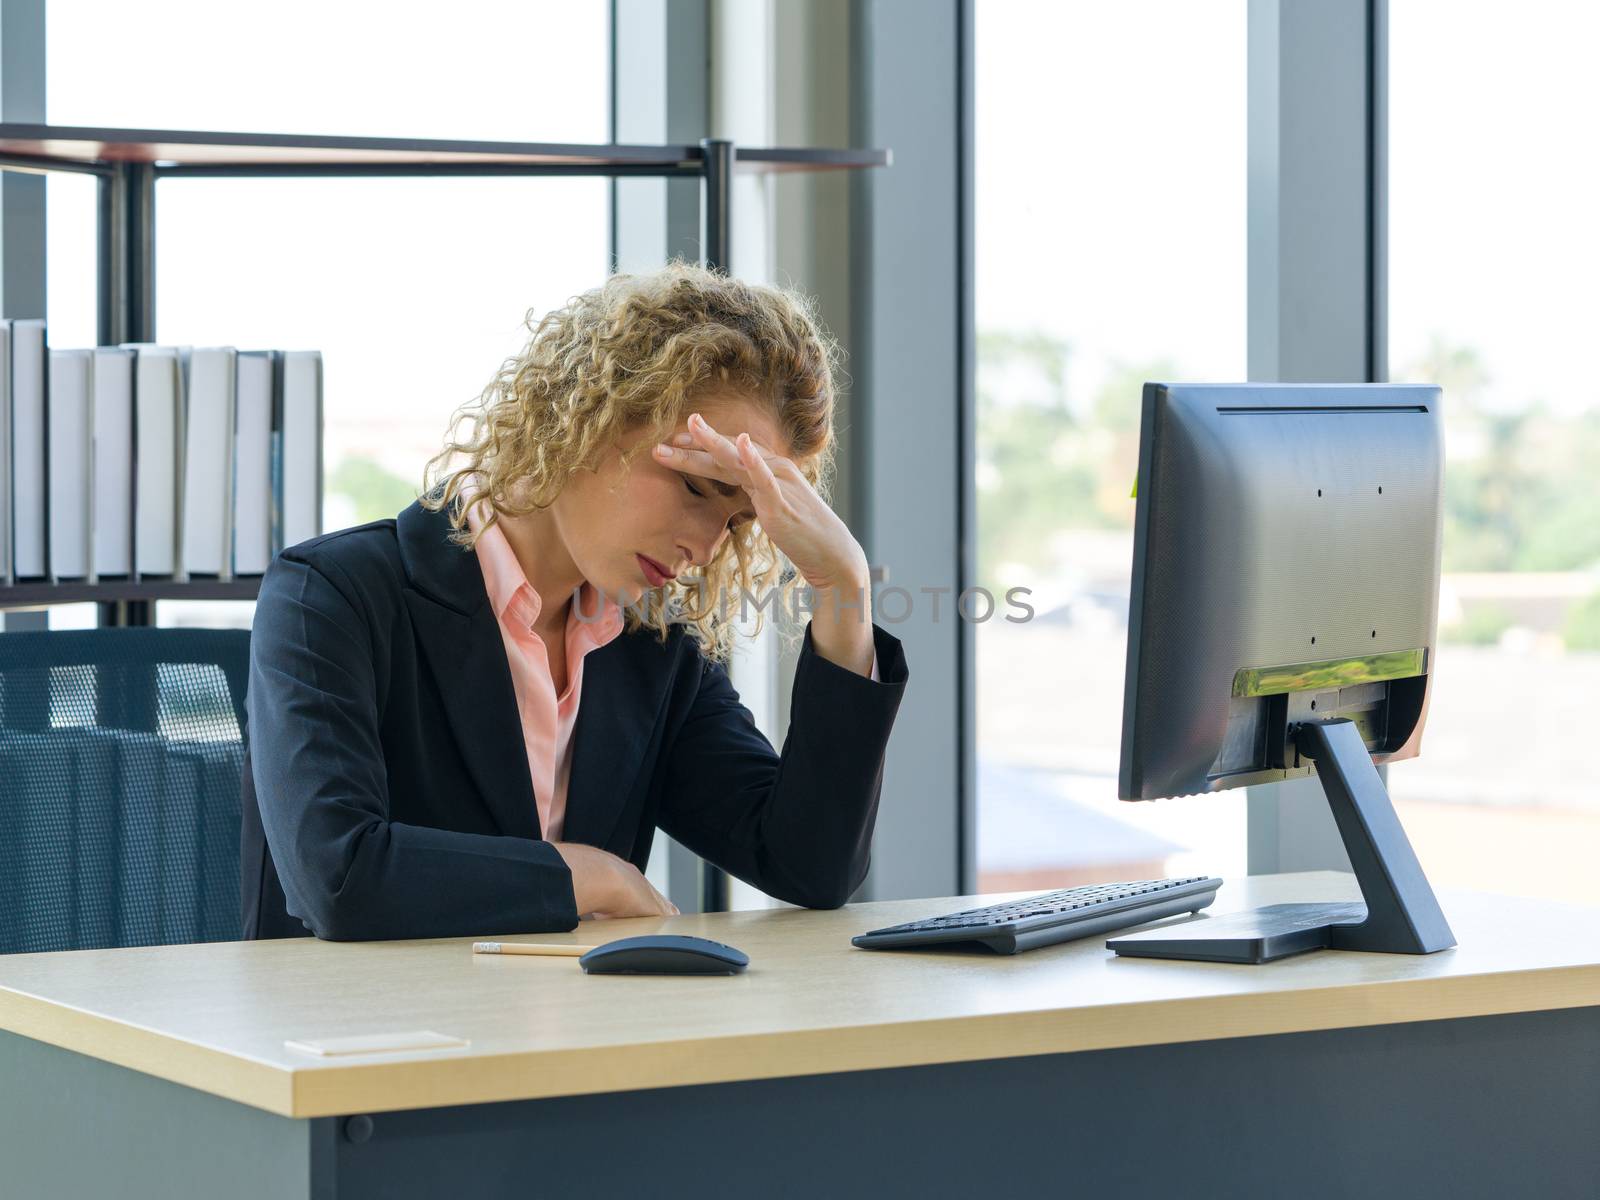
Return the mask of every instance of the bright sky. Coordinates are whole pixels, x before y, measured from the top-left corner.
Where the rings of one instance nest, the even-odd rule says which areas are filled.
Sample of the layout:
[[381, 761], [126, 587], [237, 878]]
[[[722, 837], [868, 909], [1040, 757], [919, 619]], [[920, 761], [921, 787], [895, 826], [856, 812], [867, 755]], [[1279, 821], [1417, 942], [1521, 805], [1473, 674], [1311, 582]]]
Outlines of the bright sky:
[[1114, 364], [1141, 365], [1166, 357], [1192, 378], [1236, 380], [1246, 376], [1245, 0], [1141, 0], [1135, 3], [980, 0], [976, 10], [976, 198], [977, 316], [980, 329], [1039, 329], [1072, 343], [1068, 389], [1084, 404]]
[[[1246, 0], [978, 0], [978, 313], [981, 328], [1041, 328], [1073, 343], [1072, 388], [1085, 401], [1108, 369], [1169, 357], [1191, 378], [1242, 378], [1245, 370]], [[520, 345], [524, 312], [551, 308], [604, 275], [606, 186], [598, 181], [502, 180], [267, 181], [205, 180], [160, 185], [158, 336], [174, 342], [322, 348], [328, 356], [330, 459], [365, 450], [406, 471], [434, 444], [450, 409], [478, 393], [502, 358]], [[1397, 374], [1438, 334], [1480, 348], [1506, 402], [1600, 403], [1593, 374], [1573, 370], [1570, 349], [1586, 345], [1599, 312], [1589, 283], [1600, 274], [1600, 224], [1591, 217], [1600, 153], [1589, 122], [1600, 107], [1587, 57], [1600, 39], [1600, 7], [1536, 0], [1520, 5], [1511, 37], [1501, 8], [1485, 0], [1393, 0], [1391, 12], [1391, 350]], [[441, 22], [431, 4], [283, 2], [262, 8], [173, 0], [51, 0], [47, 114], [51, 123], [597, 142], [607, 137], [605, 2], [475, 2]], [[55, 345], [93, 343], [94, 185], [76, 176], [51, 178], [49, 315]], [[143, 61], [182, 63], [177, 71], [140, 68]]]
[[1600, 277], [1600, 229], [1595, 198], [1600, 185], [1600, 92], [1593, 59], [1600, 40], [1600, 5], [1554, 0], [1523, 0], [1512, 6], [1486, 0], [1391, 0], [1390, 276], [1391, 358], [1396, 374], [1420, 357], [1433, 332], [1480, 350], [1488, 363], [1491, 399], [1512, 408], [1541, 397], [1559, 408], [1600, 407], [1600, 382], [1593, 369], [1593, 348], [1600, 316], [1594, 281]]
[[[608, 187], [601, 180], [226, 180], [164, 181], [158, 185], [158, 339], [167, 342], [324, 350], [329, 466], [348, 453], [368, 453], [409, 478], [436, 448], [451, 410], [479, 393], [504, 358], [521, 347], [525, 311], [543, 312], [605, 279]], [[608, 139], [607, 6], [602, 2], [477, 2], [442, 13], [436, 4], [278, 2], [249, 6], [155, 0], [135, 5], [94, 0], [53, 0], [49, 7], [47, 117], [51, 124], [601, 143]], [[55, 346], [92, 345], [94, 340], [94, 185], [79, 177], [53, 176], [49, 184], [50, 331]]]
[[[1246, 5], [1244, 0], [1131, 0], [1116, 4], [1053, 0], [979, 0], [977, 7], [977, 306], [980, 328], [1037, 328], [1067, 339], [1077, 351], [1070, 383], [1084, 401], [1111, 365], [1172, 358], [1190, 378], [1242, 379], [1246, 360]], [[1600, 39], [1600, 6], [1533, 0], [1507, 8], [1484, 0], [1394, 0], [1390, 5], [1390, 255], [1391, 363], [1398, 378], [1436, 335], [1478, 348], [1488, 362], [1495, 399], [1514, 407], [1541, 396], [1563, 407], [1600, 404], [1600, 383], [1586, 367], [1600, 312], [1592, 286], [1600, 274], [1600, 224], [1593, 213], [1600, 180], [1599, 91], [1591, 59]]]

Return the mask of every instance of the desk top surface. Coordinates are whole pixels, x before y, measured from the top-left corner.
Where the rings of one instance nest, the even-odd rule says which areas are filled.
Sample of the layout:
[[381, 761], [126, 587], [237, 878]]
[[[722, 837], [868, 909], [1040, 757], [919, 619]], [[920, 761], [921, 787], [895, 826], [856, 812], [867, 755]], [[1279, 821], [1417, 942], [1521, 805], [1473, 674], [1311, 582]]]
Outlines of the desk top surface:
[[[1600, 909], [1446, 890], [1439, 898], [1460, 944], [1430, 957], [1318, 951], [1259, 966], [1121, 958], [1103, 948], [1106, 934], [1004, 957], [985, 951], [864, 951], [849, 944], [854, 933], [1016, 895], [875, 902], [828, 911], [785, 909], [585, 923], [572, 933], [529, 935], [528, 940], [591, 943], [656, 931], [696, 934], [737, 945], [751, 956], [749, 970], [733, 977], [587, 976], [572, 957], [475, 956], [470, 939], [336, 944], [309, 939], [0, 956], [0, 1028], [290, 1117], [308, 1117], [717, 1082], [1600, 1005]], [[1348, 875], [1323, 872], [1248, 878], [1223, 885], [1211, 913], [1283, 901], [1358, 899]], [[285, 1041], [426, 1029], [470, 1040], [465, 1048], [325, 1058], [286, 1048]]]

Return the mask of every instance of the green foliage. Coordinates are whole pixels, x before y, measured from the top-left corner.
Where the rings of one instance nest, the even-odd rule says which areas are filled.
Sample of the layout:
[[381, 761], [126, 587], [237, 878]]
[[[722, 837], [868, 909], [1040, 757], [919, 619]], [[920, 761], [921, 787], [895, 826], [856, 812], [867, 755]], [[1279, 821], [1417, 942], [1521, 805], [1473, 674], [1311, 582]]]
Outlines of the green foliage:
[[1069, 348], [1064, 344], [1038, 333], [986, 332], [978, 336], [977, 439], [978, 473], [978, 572], [980, 585], [999, 591], [998, 562], [1019, 562], [1038, 567], [1047, 559], [1047, 538], [1069, 514], [1087, 505], [1093, 484], [1081, 469], [1065, 474], [1050, 461], [1056, 448], [1065, 444], [1079, 425], [1068, 405], [1065, 374]]
[[993, 566], [1000, 562], [1021, 562], [1037, 568], [1046, 564], [1048, 536], [1093, 512], [1094, 474], [1084, 463], [1054, 463], [1053, 450], [1070, 447], [1071, 419], [1060, 412], [1020, 406], [988, 413], [981, 423], [980, 439], [981, 453], [993, 470], [994, 485], [980, 489], [978, 508], [980, 576], [986, 586], [995, 587]]
[[1564, 640], [1568, 650], [1600, 651], [1600, 592], [1596, 592], [1576, 605], [1569, 611], [1564, 630]]
[[[1128, 494], [1135, 474], [1141, 389], [1146, 380], [1183, 378], [1178, 366], [1166, 360], [1120, 366], [1091, 397], [1072, 395], [1068, 378], [1071, 346], [1044, 333], [989, 331], [980, 334], [977, 408], [979, 577], [982, 585], [995, 588], [995, 567], [1004, 560], [1048, 572], [1051, 536], [1064, 530], [1129, 528], [1135, 511]], [[1600, 565], [1600, 491], [1594, 482], [1600, 458], [1600, 411], [1560, 415], [1530, 398], [1499, 395], [1489, 404], [1492, 377], [1477, 349], [1435, 339], [1423, 356], [1394, 378], [1436, 383], [1444, 390], [1445, 437], [1450, 454], [1445, 477], [1445, 571], [1573, 571]], [[1468, 640], [1494, 642], [1507, 625], [1505, 614], [1479, 609], [1460, 632]]]
[[1513, 617], [1505, 608], [1491, 603], [1472, 605], [1467, 609], [1461, 622], [1442, 631], [1444, 640], [1458, 644], [1486, 646], [1497, 644], [1504, 633], [1513, 623]]
[[344, 458], [330, 475], [326, 490], [350, 498], [355, 510], [354, 519], [357, 524], [394, 516], [415, 501], [418, 491], [412, 482], [387, 470], [370, 458], [357, 456]]
[[1471, 452], [1453, 454], [1446, 468], [1444, 566], [1446, 571], [1571, 571], [1600, 564], [1600, 500], [1594, 484], [1594, 464], [1600, 461], [1600, 411], [1558, 416], [1536, 400], [1512, 406], [1502, 396], [1494, 409], [1485, 402], [1491, 378], [1477, 350], [1435, 340], [1421, 359], [1398, 378], [1438, 383], [1443, 389], [1447, 447]]
[[1177, 376], [1170, 362], [1118, 367], [1091, 398], [1072, 397], [1067, 380], [1070, 345], [1047, 334], [991, 331], [980, 334], [977, 409], [979, 582], [999, 593], [998, 563], [1019, 562], [1042, 572], [1052, 568], [1049, 538], [1062, 530], [1131, 528], [1135, 504], [1129, 497], [1136, 469], [1140, 400], [1144, 381]]
[[[1142, 409], [1143, 385], [1147, 382], [1181, 381], [1183, 374], [1170, 359], [1162, 358], [1147, 363], [1134, 365], [1122, 364], [1114, 369], [1095, 395], [1093, 412], [1096, 424], [1113, 432], [1133, 434], [1134, 466], [1137, 461], [1137, 439]], [[1126, 523], [1132, 525], [1132, 512], [1130, 507]], [[1132, 474], [1128, 482], [1131, 489]]]

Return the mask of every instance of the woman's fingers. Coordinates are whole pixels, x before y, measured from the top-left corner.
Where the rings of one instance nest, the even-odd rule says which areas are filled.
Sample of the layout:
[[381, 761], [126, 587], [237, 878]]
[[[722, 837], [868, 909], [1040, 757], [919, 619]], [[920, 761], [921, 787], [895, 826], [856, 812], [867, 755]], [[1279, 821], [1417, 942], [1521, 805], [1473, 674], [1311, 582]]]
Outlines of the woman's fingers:
[[718, 463], [730, 469], [743, 470], [743, 465], [738, 452], [731, 441], [713, 429], [699, 413], [691, 413], [688, 422], [691, 433], [696, 435]]
[[749, 473], [753, 486], [753, 492], [765, 492], [777, 496], [780, 491], [778, 483], [767, 461], [747, 434], [741, 432], [737, 446], [737, 450]]
[[679, 915], [679, 910], [670, 900], [657, 890], [638, 868], [623, 860], [625, 869], [620, 872], [628, 893], [626, 902], [615, 910], [617, 915], [632, 916], [666, 916]]
[[658, 903], [659, 915], [668, 916], [680, 915], [680, 910], [672, 901], [657, 889], [645, 878], [645, 883]]
[[732, 470], [722, 465], [707, 450], [682, 448], [659, 444], [655, 448], [655, 455], [658, 461], [675, 469], [685, 471], [742, 486], [747, 482], [747, 473], [742, 469]]
[[[659, 443], [653, 448], [657, 460], [675, 469], [744, 487], [753, 497], [760, 496], [770, 500], [783, 500], [782, 488], [770, 464], [779, 460], [746, 433], [741, 433], [736, 440], [731, 440], [715, 431], [697, 412], [689, 417], [690, 433], [677, 435], [671, 443]], [[691, 440], [700, 442], [699, 448], [684, 443]]]
[[[760, 444], [746, 434], [740, 434], [737, 443], [713, 431], [705, 434], [702, 449], [679, 444], [659, 443], [653, 448], [657, 459], [672, 467], [728, 482], [744, 485], [753, 480], [774, 479], [768, 462], [773, 456]], [[762, 470], [756, 470], [741, 448], [747, 444]]]
[[[715, 462], [724, 467], [737, 470], [755, 479], [771, 478], [770, 463], [779, 459], [766, 448], [745, 433], [741, 433], [737, 442], [717, 432], [697, 413], [692, 413], [689, 420], [691, 436], [698, 438], [712, 455]], [[748, 446], [752, 454], [769, 468], [765, 475], [756, 474], [740, 446]]]

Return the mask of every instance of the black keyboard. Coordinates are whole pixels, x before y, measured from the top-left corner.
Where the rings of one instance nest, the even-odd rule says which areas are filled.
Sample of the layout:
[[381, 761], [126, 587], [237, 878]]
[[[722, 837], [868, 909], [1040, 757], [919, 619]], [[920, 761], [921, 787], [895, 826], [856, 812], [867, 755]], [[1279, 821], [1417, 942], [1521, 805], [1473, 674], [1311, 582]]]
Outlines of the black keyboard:
[[870, 931], [851, 938], [855, 946], [872, 949], [921, 947], [949, 943], [978, 942], [999, 953], [1007, 954], [1141, 924], [1184, 912], [1195, 913], [1211, 904], [1222, 879], [1214, 877], [1183, 878], [1087, 885]]

